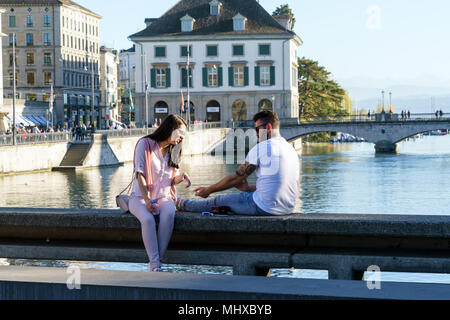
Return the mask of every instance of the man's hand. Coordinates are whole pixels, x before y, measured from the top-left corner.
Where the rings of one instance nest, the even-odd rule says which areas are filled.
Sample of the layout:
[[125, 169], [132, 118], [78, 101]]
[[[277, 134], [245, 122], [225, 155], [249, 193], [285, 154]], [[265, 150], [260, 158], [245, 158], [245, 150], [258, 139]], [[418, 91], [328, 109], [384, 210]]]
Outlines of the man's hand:
[[205, 198], [205, 199], [209, 197], [211, 193], [208, 187], [200, 187], [195, 190], [195, 195], [198, 197]]

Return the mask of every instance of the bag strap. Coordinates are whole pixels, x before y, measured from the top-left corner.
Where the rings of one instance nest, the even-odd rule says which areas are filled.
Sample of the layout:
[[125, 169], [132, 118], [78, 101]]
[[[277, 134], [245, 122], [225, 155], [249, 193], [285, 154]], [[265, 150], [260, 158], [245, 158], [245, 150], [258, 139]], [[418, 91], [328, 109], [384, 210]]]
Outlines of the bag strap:
[[[151, 159], [152, 147], [149, 141], [146, 141], [148, 148], [149, 149], [145, 151], [149, 153], [146, 155], [146, 159], [147, 175], [150, 178], [147, 178], [147, 184], [151, 186], [152, 181], [151, 172]], [[135, 147], [133, 161], [133, 168], [131, 181], [129, 184], [119, 195], [121, 195], [126, 192], [127, 194], [130, 193], [135, 177], [136, 159], [136, 154], [137, 146], [141, 140], [146, 138], [141, 138], [138, 142]]]

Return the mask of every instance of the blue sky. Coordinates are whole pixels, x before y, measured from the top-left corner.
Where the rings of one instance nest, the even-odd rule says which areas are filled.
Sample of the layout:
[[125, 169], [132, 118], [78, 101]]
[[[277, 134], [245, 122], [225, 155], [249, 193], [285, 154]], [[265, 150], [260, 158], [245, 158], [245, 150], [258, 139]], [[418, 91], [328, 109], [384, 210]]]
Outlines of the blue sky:
[[[288, 4], [293, 9], [297, 22], [294, 30], [304, 41], [298, 54], [318, 61], [329, 70], [340, 83], [347, 87], [384, 88], [391, 86], [406, 85], [426, 86], [448, 88], [450, 83], [450, 40], [448, 33], [450, 26], [448, 15], [450, 11], [450, 2], [446, 0], [318, 0], [311, 1], [301, 0], [261, 0], [261, 4], [270, 14], [280, 4]], [[159, 17], [179, 1], [175, 0], [158, 1], [150, 0], [130, 0], [126, 2], [115, 0], [76, 0], [81, 4], [103, 16], [101, 23], [101, 43], [120, 50], [133, 45], [127, 40], [127, 36], [144, 28], [144, 18]]]

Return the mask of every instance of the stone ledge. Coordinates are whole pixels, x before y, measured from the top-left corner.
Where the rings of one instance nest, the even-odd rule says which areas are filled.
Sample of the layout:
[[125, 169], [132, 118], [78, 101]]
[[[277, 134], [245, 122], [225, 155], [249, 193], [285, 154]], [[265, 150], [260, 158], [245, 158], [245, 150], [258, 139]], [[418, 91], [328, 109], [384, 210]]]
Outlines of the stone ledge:
[[[258, 233], [268, 233], [288, 235], [321, 235], [390, 237], [433, 238], [450, 239], [450, 216], [417, 216], [395, 215], [356, 215], [334, 214], [318, 214], [304, 215], [298, 214], [281, 217], [247, 217], [239, 216], [217, 217], [203, 217], [199, 214], [185, 213], [177, 213], [175, 223], [175, 231], [193, 233], [197, 232]], [[138, 230], [140, 226], [136, 218], [130, 214], [122, 214], [117, 210], [95, 209], [37, 209], [15, 208], [0, 208], [0, 227], [53, 228], [67, 228], [78, 229], [82, 228], [99, 229]]]

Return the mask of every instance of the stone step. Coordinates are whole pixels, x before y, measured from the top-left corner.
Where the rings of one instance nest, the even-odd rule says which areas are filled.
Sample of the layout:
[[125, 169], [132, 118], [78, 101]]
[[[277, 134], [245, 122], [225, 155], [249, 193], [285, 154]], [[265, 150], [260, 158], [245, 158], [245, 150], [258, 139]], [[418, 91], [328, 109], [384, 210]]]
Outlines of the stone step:
[[71, 144], [71, 145], [64, 158], [62, 162], [61, 163], [60, 167], [71, 167], [82, 166], [85, 158], [90, 147], [90, 144]]

